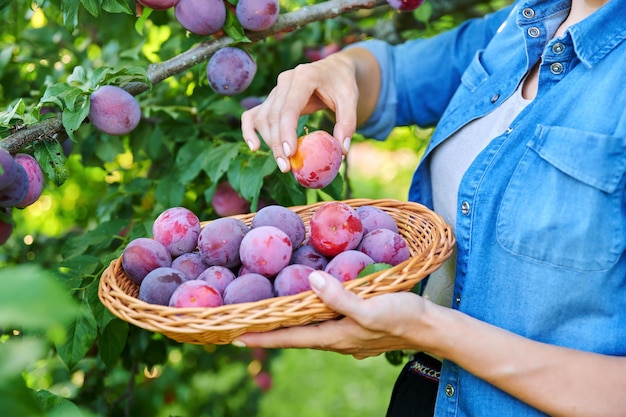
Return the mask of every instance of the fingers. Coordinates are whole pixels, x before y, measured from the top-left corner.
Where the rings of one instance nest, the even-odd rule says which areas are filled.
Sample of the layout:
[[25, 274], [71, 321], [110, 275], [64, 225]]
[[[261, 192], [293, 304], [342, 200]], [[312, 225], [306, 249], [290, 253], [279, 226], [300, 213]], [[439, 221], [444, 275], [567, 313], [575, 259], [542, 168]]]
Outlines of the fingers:
[[349, 151], [351, 137], [356, 130], [358, 97], [358, 91], [353, 66], [348, 58], [341, 57], [339, 53], [315, 63], [300, 65], [279, 75], [276, 86], [263, 103], [243, 113], [242, 118], [242, 136], [251, 150], [256, 151], [260, 146], [259, 134], [272, 151], [278, 167], [283, 173], [291, 170], [289, 158], [295, 153], [297, 146], [297, 129], [299, 116], [327, 108], [334, 112], [336, 120], [333, 135], [341, 145], [344, 155]]

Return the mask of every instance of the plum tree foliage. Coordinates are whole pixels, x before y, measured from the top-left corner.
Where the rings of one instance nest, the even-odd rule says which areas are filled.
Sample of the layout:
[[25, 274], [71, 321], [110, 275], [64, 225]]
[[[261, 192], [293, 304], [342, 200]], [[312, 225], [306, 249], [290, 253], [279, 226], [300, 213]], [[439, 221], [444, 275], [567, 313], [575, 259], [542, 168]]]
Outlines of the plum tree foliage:
[[[472, 15], [484, 13], [506, 1], [451, 0], [425, 3], [412, 13], [399, 13], [382, 0], [280, 0], [280, 15], [270, 27], [261, 31], [246, 31], [236, 17], [237, 0], [224, 0], [226, 15], [221, 28], [210, 34], [195, 34], [177, 21], [175, 0], [31, 0], [0, 0], [0, 182], [14, 174], [6, 155], [29, 154], [39, 163], [44, 181], [41, 196], [25, 208], [0, 206], [0, 383], [0, 395], [6, 415], [63, 416], [256, 415], [262, 390], [254, 383], [261, 372], [266, 378], [271, 354], [253, 375], [244, 369], [253, 358], [251, 352], [226, 346], [209, 348], [184, 345], [140, 329], [113, 316], [98, 300], [98, 279], [111, 260], [119, 257], [130, 240], [150, 235], [155, 217], [170, 207], [186, 207], [204, 221], [221, 218], [211, 202], [219, 184], [226, 183], [256, 211], [262, 201], [288, 206], [347, 197], [348, 190], [345, 172], [322, 190], [306, 190], [292, 176], [280, 173], [267, 146], [252, 154], [241, 139], [239, 118], [251, 99], [260, 100], [269, 93], [279, 72], [308, 60], [304, 52], [376, 36], [396, 42], [412, 37], [432, 35]], [[226, 46], [244, 49], [254, 60], [257, 70], [246, 89], [232, 96], [213, 92], [206, 73], [208, 59]], [[89, 118], [93, 94], [106, 85], [125, 90], [134, 100], [125, 97], [130, 128], [106, 130]], [[202, 371], [216, 380], [239, 363], [243, 372], [229, 374], [221, 385], [190, 389], [185, 384]], [[330, 121], [321, 113], [301, 118], [299, 128], [330, 129]], [[184, 355], [185, 361], [172, 362], [171, 358]]]

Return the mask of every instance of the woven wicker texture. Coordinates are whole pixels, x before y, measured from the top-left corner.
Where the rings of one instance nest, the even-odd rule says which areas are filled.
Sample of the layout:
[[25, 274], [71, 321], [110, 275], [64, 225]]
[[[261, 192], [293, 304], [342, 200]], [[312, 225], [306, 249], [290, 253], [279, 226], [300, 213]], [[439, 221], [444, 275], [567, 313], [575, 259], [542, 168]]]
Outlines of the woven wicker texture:
[[[255, 302], [226, 305], [212, 308], [179, 308], [149, 304], [138, 299], [139, 287], [125, 275], [120, 257], [112, 261], [100, 278], [99, 299], [114, 315], [141, 328], [162, 334], [181, 343], [204, 344], [227, 344], [243, 333], [268, 331], [282, 327], [302, 325], [336, 318], [337, 314], [326, 307], [312, 291], [289, 296], [276, 297]], [[400, 233], [407, 241], [411, 255], [409, 259], [391, 268], [344, 283], [345, 287], [365, 299], [374, 296], [392, 292], [409, 291], [421, 280], [436, 269], [451, 255], [455, 242], [451, 229], [438, 215], [420, 204], [387, 199], [378, 200], [362, 199], [352, 199], [342, 201], [355, 208], [365, 205], [375, 206], [390, 214], [397, 223]], [[307, 227], [313, 212], [325, 202], [310, 205], [289, 207], [301, 217]], [[249, 225], [255, 214], [231, 216], [240, 219]]]

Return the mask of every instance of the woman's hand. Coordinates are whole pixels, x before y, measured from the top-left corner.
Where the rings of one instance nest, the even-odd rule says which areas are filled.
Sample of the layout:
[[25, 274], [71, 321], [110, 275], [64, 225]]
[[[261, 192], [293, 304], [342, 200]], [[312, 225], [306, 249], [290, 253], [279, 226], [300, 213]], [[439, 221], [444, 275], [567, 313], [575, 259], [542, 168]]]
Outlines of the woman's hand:
[[418, 350], [424, 348], [415, 344], [415, 340], [426, 340], [425, 336], [420, 337], [420, 318], [430, 303], [413, 293], [408, 292], [385, 294], [364, 300], [344, 287], [337, 279], [324, 272], [316, 271], [309, 278], [314, 291], [328, 307], [344, 316], [342, 319], [326, 321], [318, 325], [314, 325], [286, 328], [264, 333], [249, 333], [241, 336], [233, 343], [250, 347], [285, 348], [309, 348], [332, 351], [352, 355], [356, 358], [361, 359], [394, 350]]
[[[357, 117], [367, 117], [373, 109], [378, 93], [378, 67], [374, 58], [370, 53], [362, 48], [353, 48], [333, 54], [322, 60], [300, 65], [279, 75], [275, 86], [263, 103], [243, 113], [242, 118], [242, 136], [252, 151], [256, 151], [260, 145], [258, 133], [271, 149], [280, 170], [287, 173], [290, 169], [289, 157], [294, 154], [297, 146], [297, 132], [298, 120], [301, 115], [310, 114], [327, 108], [335, 114], [335, 123], [333, 135], [340, 143], [344, 154], [348, 152], [351, 138], [357, 128]], [[369, 90], [376, 94], [374, 98], [370, 97]], [[361, 82], [366, 78], [370, 78], [368, 83]], [[363, 91], [368, 99], [363, 99]], [[368, 113], [358, 116], [357, 113]]]

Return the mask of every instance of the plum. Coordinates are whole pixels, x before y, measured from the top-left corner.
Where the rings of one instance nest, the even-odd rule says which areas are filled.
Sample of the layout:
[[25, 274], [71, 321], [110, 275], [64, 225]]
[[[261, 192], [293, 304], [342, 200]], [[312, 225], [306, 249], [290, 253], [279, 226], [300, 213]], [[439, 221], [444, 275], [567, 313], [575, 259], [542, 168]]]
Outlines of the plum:
[[404, 12], [414, 11], [423, 4], [424, 0], [387, 0], [387, 3], [393, 8], [399, 11]]
[[339, 280], [345, 282], [356, 278], [361, 271], [368, 265], [373, 264], [374, 260], [366, 254], [358, 250], [346, 250], [348, 251], [341, 252], [328, 262], [325, 271]]
[[273, 297], [274, 295], [272, 283], [268, 278], [262, 275], [254, 273], [250, 273], [248, 274], [242, 275], [233, 280], [225, 289], [223, 299], [225, 304], [231, 304], [247, 302], [253, 302]]
[[163, 10], [176, 6], [179, 0], [137, 0], [138, 2], [144, 6], [157, 10]]
[[170, 298], [168, 306], [181, 308], [188, 307], [217, 307], [223, 305], [223, 299], [220, 293], [206, 282], [197, 280], [191, 280], [183, 282], [175, 289]]
[[358, 249], [372, 258], [376, 263], [386, 263], [394, 266], [410, 258], [410, 253], [408, 244], [404, 238], [399, 234], [387, 229], [382, 228], [373, 230], [365, 235], [359, 245]]
[[217, 187], [211, 199], [212, 206], [217, 214], [222, 217], [232, 216], [233, 215], [249, 213], [250, 209], [250, 203], [237, 192], [228, 181], [222, 181]]
[[14, 207], [21, 203], [27, 196], [29, 188], [29, 181], [27, 172], [21, 165], [16, 163], [16, 175], [12, 182], [6, 187], [0, 191], [0, 207]]
[[273, 277], [282, 269], [289, 264], [292, 254], [292, 244], [290, 239], [284, 231], [274, 226], [260, 226], [251, 229], [241, 241], [240, 250], [241, 263], [250, 271], [269, 277]]
[[147, 274], [158, 267], [167, 267], [171, 266], [172, 259], [169, 251], [164, 245], [153, 239], [142, 237], [133, 240], [127, 245], [122, 254], [122, 267], [130, 279], [135, 283], [140, 284]]
[[235, 9], [236, 16], [243, 28], [252, 31], [262, 31], [270, 28], [277, 20], [280, 10], [278, 0], [239, 0]]
[[7, 187], [12, 183], [15, 178], [17, 169], [15, 161], [13, 157], [9, 152], [2, 148], [0, 148], [0, 190], [1, 190]]
[[153, 224], [152, 231], [154, 239], [163, 244], [170, 252], [174, 257], [185, 253], [192, 252], [196, 247], [199, 234], [201, 228], [199, 218], [190, 210], [184, 207], [172, 207], [162, 212], [156, 219]]
[[167, 306], [175, 290], [184, 282], [189, 280], [182, 272], [170, 267], [159, 267], [149, 272], [142, 281], [139, 288], [139, 299], [148, 303]]
[[129, 133], [137, 127], [141, 117], [141, 110], [139, 105], [134, 96], [125, 90], [119, 87], [111, 85], [105, 85], [95, 90], [90, 96], [90, 106], [88, 118], [93, 125], [100, 131], [104, 133], [117, 136]]
[[291, 170], [296, 180], [304, 187], [309, 188], [317, 189], [326, 187], [334, 180], [338, 173], [343, 159], [342, 150], [338, 142], [328, 133], [322, 130], [317, 130], [304, 135], [299, 138], [296, 151], [290, 158]]
[[23, 153], [19, 153], [15, 155], [15, 162], [22, 166], [26, 172], [28, 177], [28, 184], [27, 193], [23, 200], [14, 207], [24, 208], [32, 204], [40, 198], [43, 188], [43, 172], [37, 160], [31, 155]]
[[226, 21], [226, 7], [223, 0], [179, 0], [175, 7], [175, 17], [180, 24], [188, 31], [197, 35], [210, 35], [220, 30]]
[[211, 266], [217, 265], [232, 268], [238, 267], [241, 264], [239, 248], [244, 237], [248, 232], [249, 228], [244, 222], [238, 219], [230, 217], [223, 217], [210, 222], [203, 227], [198, 238], [198, 249], [201, 254], [207, 263]]
[[310, 231], [309, 243], [320, 253], [328, 257], [333, 257], [344, 251], [354, 249], [358, 246], [363, 236], [362, 229], [363, 231], [362, 223], [355, 209], [345, 203], [338, 201], [333, 201], [324, 204], [317, 208], [311, 217], [309, 225]]
[[277, 296], [284, 296], [293, 295], [310, 290], [311, 288], [308, 278], [309, 274], [316, 270], [308, 266], [299, 264], [291, 264], [282, 269], [277, 275], [274, 281], [274, 291]]
[[286, 207], [278, 205], [269, 205], [260, 209], [254, 216], [250, 224], [251, 229], [261, 226], [274, 226], [284, 231], [291, 240], [293, 249], [301, 246], [306, 236], [306, 228], [302, 219], [293, 211]]
[[256, 62], [248, 52], [240, 48], [234, 47], [223, 47], [210, 57], [208, 62], [206, 72], [210, 86], [216, 93], [229, 96], [238, 94], [246, 90], [253, 80], [257, 70], [257, 66]]

